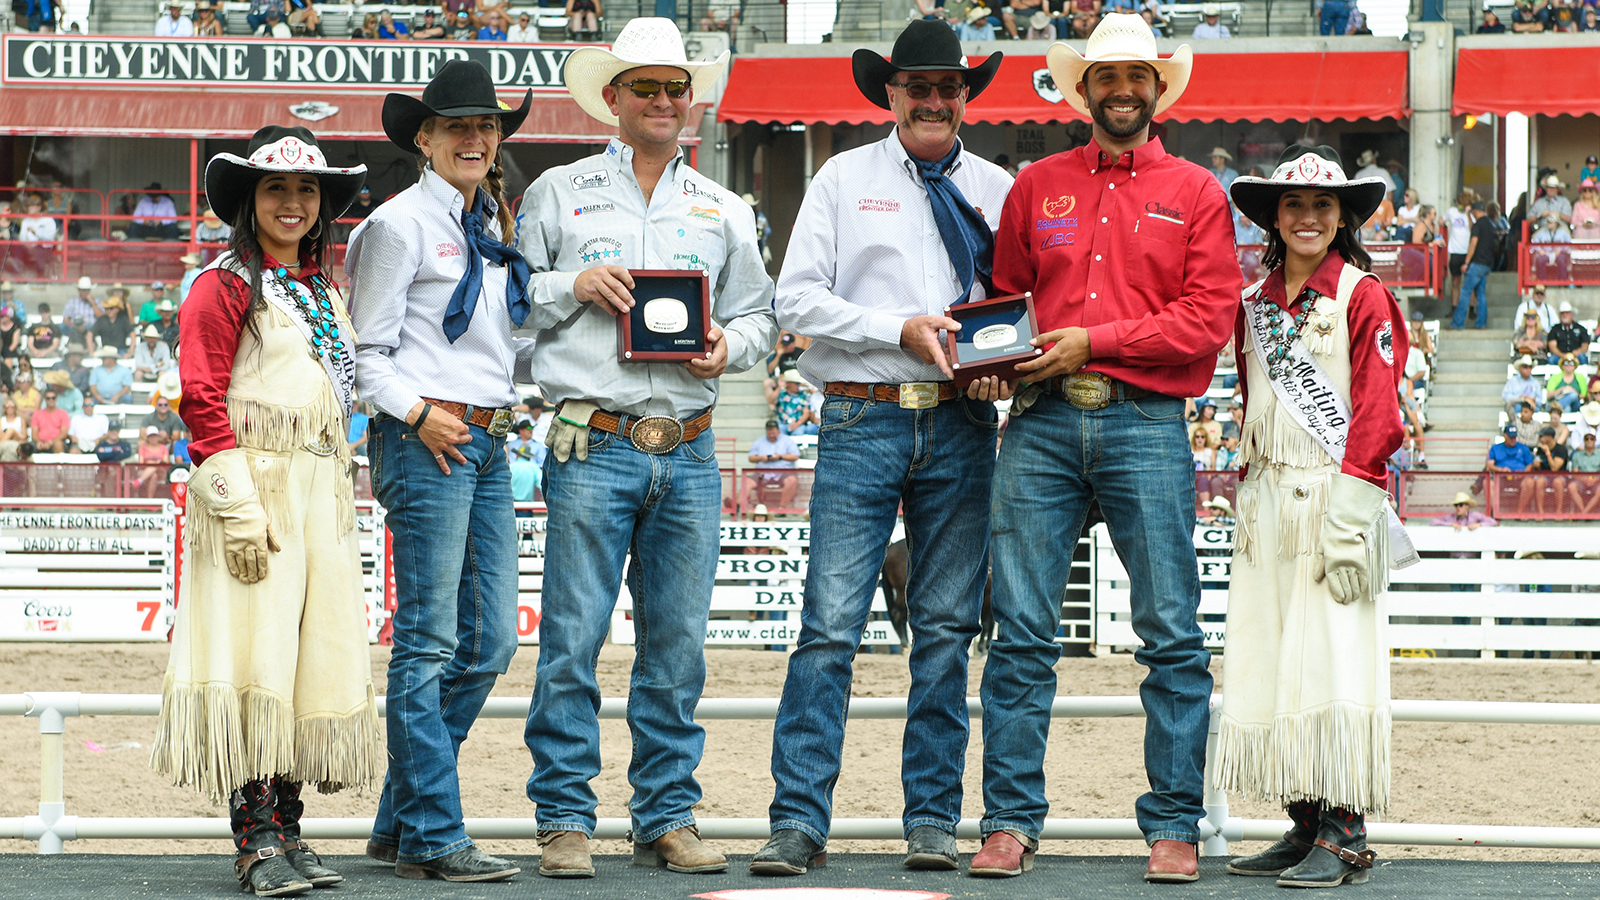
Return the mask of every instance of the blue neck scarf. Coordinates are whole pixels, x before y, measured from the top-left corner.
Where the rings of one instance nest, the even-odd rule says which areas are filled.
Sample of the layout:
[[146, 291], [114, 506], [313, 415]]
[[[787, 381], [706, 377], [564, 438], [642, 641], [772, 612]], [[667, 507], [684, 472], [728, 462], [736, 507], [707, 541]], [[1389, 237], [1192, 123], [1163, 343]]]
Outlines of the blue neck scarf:
[[456, 287], [448, 304], [442, 326], [445, 335], [452, 344], [467, 331], [481, 292], [483, 263], [484, 259], [503, 264], [508, 267], [507, 304], [511, 320], [518, 328], [525, 322], [531, 307], [526, 293], [531, 272], [524, 258], [515, 250], [494, 239], [485, 232], [483, 217], [484, 194], [478, 192], [471, 210], [463, 211], [461, 220], [467, 243], [467, 271]]
[[920, 172], [928, 194], [936, 223], [962, 288], [959, 303], [968, 302], [975, 277], [981, 281], [987, 291], [992, 289], [993, 234], [983, 216], [971, 205], [945, 173], [956, 161], [962, 149], [958, 141], [950, 153], [941, 160], [929, 161], [911, 157]]

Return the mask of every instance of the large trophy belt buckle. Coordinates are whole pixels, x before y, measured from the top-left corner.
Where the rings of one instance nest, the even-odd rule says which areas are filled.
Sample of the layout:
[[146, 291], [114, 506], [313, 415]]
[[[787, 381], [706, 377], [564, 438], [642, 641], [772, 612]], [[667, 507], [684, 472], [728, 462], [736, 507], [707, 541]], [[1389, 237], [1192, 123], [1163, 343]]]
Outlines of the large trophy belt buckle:
[[1074, 407], [1081, 410], [1095, 410], [1107, 407], [1111, 400], [1111, 386], [1109, 377], [1099, 373], [1087, 372], [1077, 372], [1064, 377], [1062, 383], [1062, 395]]
[[494, 411], [492, 420], [486, 431], [492, 436], [502, 437], [509, 432], [513, 414], [509, 408], [501, 408]]
[[900, 383], [899, 388], [899, 404], [902, 409], [923, 409], [937, 406], [938, 400], [938, 384], [934, 382], [916, 382], [914, 383]]
[[634, 421], [629, 437], [637, 449], [650, 454], [663, 454], [675, 449], [683, 440], [683, 424], [678, 419], [668, 416], [647, 416]]

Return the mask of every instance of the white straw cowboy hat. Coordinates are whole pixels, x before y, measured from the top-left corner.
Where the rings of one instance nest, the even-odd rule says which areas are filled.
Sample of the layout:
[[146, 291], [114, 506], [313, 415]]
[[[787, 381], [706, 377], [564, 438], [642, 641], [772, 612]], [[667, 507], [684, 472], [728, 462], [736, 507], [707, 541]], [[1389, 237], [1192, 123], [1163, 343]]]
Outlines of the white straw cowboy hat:
[[564, 76], [568, 92], [582, 109], [598, 120], [613, 125], [619, 122], [602, 97], [601, 89], [626, 70], [649, 66], [671, 66], [684, 70], [690, 77], [693, 102], [704, 102], [727, 68], [730, 53], [725, 51], [715, 59], [691, 61], [687, 59], [681, 34], [673, 20], [656, 17], [639, 17], [630, 20], [617, 36], [610, 49], [602, 47], [582, 47], [572, 52], [565, 63]]
[[1452, 502], [1452, 506], [1457, 505], [1462, 505], [1477, 506], [1476, 500], [1469, 494], [1463, 491], [1456, 494]]
[[1063, 41], [1054, 43], [1046, 51], [1047, 66], [1057, 89], [1070, 107], [1085, 115], [1089, 115], [1087, 105], [1074, 86], [1082, 81], [1087, 70], [1097, 62], [1140, 61], [1152, 66], [1167, 86], [1157, 100], [1154, 113], [1159, 114], [1174, 104], [1182, 95], [1190, 78], [1193, 54], [1188, 44], [1180, 45], [1171, 57], [1163, 59], [1157, 56], [1155, 37], [1150, 27], [1140, 15], [1111, 13], [1104, 16], [1087, 41], [1086, 52], [1083, 56]]

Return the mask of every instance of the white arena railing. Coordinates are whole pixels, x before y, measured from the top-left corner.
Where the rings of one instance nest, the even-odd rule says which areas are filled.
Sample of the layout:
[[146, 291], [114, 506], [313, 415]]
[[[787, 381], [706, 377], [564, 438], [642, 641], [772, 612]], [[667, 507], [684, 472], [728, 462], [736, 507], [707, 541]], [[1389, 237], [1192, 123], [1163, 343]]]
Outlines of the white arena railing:
[[[41, 739], [41, 797], [38, 816], [0, 818], [0, 838], [36, 840], [41, 854], [63, 853], [64, 841], [91, 839], [228, 839], [230, 832], [227, 818], [83, 817], [66, 814], [64, 799], [64, 735], [67, 718], [85, 715], [155, 716], [159, 713], [160, 695], [31, 692], [0, 695], [0, 714], [39, 718]], [[1600, 849], [1600, 828], [1368, 822], [1368, 842], [1407, 845], [1585, 849]], [[1392, 706], [1393, 721], [1516, 724], [1600, 725], [1600, 704], [1394, 700]], [[1278, 839], [1287, 822], [1229, 816], [1227, 795], [1215, 788], [1209, 762], [1205, 798], [1206, 817], [1200, 823], [1203, 856], [1226, 856], [1230, 842]], [[1047, 819], [1041, 837], [1046, 840], [1143, 840], [1134, 819]], [[1144, 713], [1138, 697], [1057, 697], [1051, 712], [1057, 718], [1139, 717]], [[702, 699], [696, 711], [697, 720], [770, 719], [776, 715], [777, 698]], [[833, 840], [900, 840], [904, 835], [900, 819], [834, 819], [830, 834]], [[532, 817], [467, 818], [467, 834], [478, 839], [535, 839], [537, 826]], [[710, 818], [697, 821], [701, 835], [710, 840], [765, 839], [770, 835], [765, 818]], [[304, 818], [303, 835], [314, 839], [364, 839], [370, 835], [371, 818]], [[852, 718], [905, 718], [905, 698], [852, 698], [849, 714]], [[491, 697], [479, 717], [522, 719], [528, 714], [529, 700]], [[602, 818], [594, 835], [602, 839], [623, 839], [631, 826], [626, 818]], [[625, 698], [604, 698], [599, 717], [620, 720], [627, 714]], [[967, 840], [979, 838], [978, 819], [963, 818], [956, 835]], [[1220, 695], [1213, 695], [1209, 759], [1213, 759]], [[979, 700], [968, 698], [969, 717], [982, 716]]]

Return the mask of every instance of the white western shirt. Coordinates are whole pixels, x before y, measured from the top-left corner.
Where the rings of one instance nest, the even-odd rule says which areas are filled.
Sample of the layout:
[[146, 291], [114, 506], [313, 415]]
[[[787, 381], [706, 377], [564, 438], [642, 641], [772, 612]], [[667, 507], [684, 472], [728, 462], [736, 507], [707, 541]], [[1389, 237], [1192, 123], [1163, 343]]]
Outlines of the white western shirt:
[[[844, 152], [829, 159], [815, 175], [793, 227], [777, 289], [776, 308], [781, 326], [814, 341], [799, 361], [800, 371], [818, 388], [829, 381], [888, 383], [945, 380], [940, 370], [899, 347], [901, 329], [906, 319], [921, 315], [942, 315], [945, 308], [961, 300], [960, 285], [939, 231], [923, 181], [895, 131], [879, 142]], [[963, 150], [947, 175], [994, 230], [1013, 179], [999, 167]], [[984, 300], [984, 288], [975, 280], [971, 300]]]
[[[352, 232], [345, 264], [351, 283], [348, 307], [357, 338], [356, 386], [360, 396], [381, 411], [402, 419], [423, 396], [492, 409], [511, 406], [517, 398], [513, 386], [514, 367], [531, 353], [531, 340], [513, 337], [506, 296], [507, 268], [484, 261], [481, 293], [467, 330], [452, 345], [441, 328], [449, 300], [467, 269], [467, 244], [461, 221], [464, 199], [458, 190], [429, 169], [416, 184], [382, 204]], [[486, 200], [483, 213], [485, 233], [500, 239], [494, 202]]]
[[693, 377], [682, 363], [618, 363], [616, 317], [577, 300], [572, 288], [578, 272], [605, 264], [640, 269], [703, 269], [710, 281], [713, 320], [725, 333], [729, 372], [743, 372], [765, 358], [778, 335], [771, 306], [773, 287], [758, 250], [753, 212], [738, 196], [693, 170], [680, 156], [665, 170], [647, 203], [633, 172], [633, 148], [613, 137], [604, 153], [546, 171], [527, 189], [517, 217], [517, 244], [534, 273], [530, 294], [535, 308], [529, 323], [536, 331], [532, 376], [552, 401], [586, 400], [614, 413], [684, 417], [716, 404], [718, 380]]

